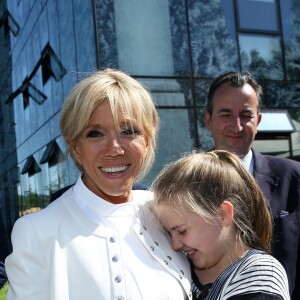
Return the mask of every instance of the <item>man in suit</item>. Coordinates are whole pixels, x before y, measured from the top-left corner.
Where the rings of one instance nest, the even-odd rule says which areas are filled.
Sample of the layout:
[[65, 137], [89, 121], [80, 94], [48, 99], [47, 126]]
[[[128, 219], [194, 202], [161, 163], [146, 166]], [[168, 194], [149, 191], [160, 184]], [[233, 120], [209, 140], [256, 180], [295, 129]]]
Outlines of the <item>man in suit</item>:
[[291, 296], [293, 300], [300, 299], [300, 163], [289, 159], [274, 157], [260, 154], [252, 148], [253, 141], [256, 135], [258, 126], [262, 118], [260, 111], [260, 99], [262, 92], [262, 88], [252, 76], [248, 73], [229, 72], [220, 76], [213, 81], [209, 89], [207, 105], [205, 115], [205, 120], [207, 128], [211, 131], [215, 144], [215, 149], [224, 149], [235, 153], [240, 156], [248, 170], [252, 173], [258, 184], [269, 202], [274, 221], [273, 244], [273, 254], [282, 264], [287, 272]]

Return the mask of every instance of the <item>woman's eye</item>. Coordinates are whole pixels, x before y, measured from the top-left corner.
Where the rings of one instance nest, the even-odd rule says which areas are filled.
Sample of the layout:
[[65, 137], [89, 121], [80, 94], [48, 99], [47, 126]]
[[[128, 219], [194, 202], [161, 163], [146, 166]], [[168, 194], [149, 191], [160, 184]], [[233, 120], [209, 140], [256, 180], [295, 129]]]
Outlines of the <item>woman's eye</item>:
[[100, 131], [96, 130], [92, 130], [86, 133], [86, 137], [92, 138], [101, 137], [103, 135]]
[[134, 128], [125, 128], [121, 130], [121, 134], [128, 136], [140, 134], [140, 131]]

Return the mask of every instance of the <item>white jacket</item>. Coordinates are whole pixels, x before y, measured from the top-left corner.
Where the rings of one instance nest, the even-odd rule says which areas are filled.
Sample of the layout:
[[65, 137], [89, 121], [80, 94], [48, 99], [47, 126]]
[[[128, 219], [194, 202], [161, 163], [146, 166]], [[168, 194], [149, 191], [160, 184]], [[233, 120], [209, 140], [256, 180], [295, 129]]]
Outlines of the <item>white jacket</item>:
[[[129, 299], [136, 300], [169, 299], [176, 300], [193, 298], [190, 292], [190, 270], [187, 260], [183, 255], [172, 250], [167, 236], [161, 229], [148, 207], [153, 193], [146, 191], [138, 191], [139, 197], [144, 199], [135, 204], [137, 211], [137, 216], [130, 229], [136, 240], [145, 246], [139, 248], [143, 255], [152, 255], [153, 264], [148, 266], [152, 279], [150, 283], [148, 274], [136, 267], [128, 280], [125, 269], [129, 263], [126, 257], [122, 257], [122, 241], [118, 241], [118, 233], [116, 229], [108, 227], [102, 224], [96, 224], [89, 220], [75, 202], [72, 188], [43, 210], [18, 219], [14, 226], [12, 236], [13, 252], [6, 260], [6, 269], [10, 285], [7, 300], [15, 299], [26, 300], [70, 300]], [[134, 260], [139, 258], [139, 254], [132, 248]], [[138, 287], [133, 290], [132, 282], [138, 281]]]

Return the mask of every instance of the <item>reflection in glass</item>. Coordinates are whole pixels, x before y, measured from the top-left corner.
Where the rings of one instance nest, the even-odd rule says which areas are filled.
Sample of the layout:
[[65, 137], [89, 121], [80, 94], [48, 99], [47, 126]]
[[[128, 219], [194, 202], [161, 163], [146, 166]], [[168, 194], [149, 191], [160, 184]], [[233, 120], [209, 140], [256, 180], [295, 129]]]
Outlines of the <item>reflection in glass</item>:
[[[176, 21], [176, 17], [170, 15], [170, 10], [177, 12], [176, 8], [170, 6], [169, 0], [159, 0], [145, 1], [135, 0], [127, 1], [117, 0], [113, 1], [111, 0], [101, 1], [96, 1], [97, 22], [99, 38], [100, 62], [100, 67], [105, 67], [109, 66], [121, 69], [132, 75], [163, 76], [170, 76], [177, 74], [186, 73], [186, 68], [188, 60], [186, 60], [186, 46], [178, 48], [173, 43], [177, 37], [172, 36], [175, 34], [183, 34], [182, 27], [178, 25], [185, 18], [185, 14], [181, 14], [181, 19]], [[184, 55], [185, 61], [178, 64], [177, 70], [174, 69], [175, 64], [173, 54], [179, 51]], [[186, 26], [183, 31], [186, 32]], [[184, 39], [180, 37], [181, 42]]]
[[29, 172], [21, 175], [21, 184], [18, 185], [18, 190], [19, 204], [20, 216], [22, 216], [32, 212], [34, 212], [46, 207], [49, 203], [50, 194], [67, 185], [67, 170], [66, 163], [63, 161], [56, 164], [50, 165], [46, 163], [42, 165], [42, 172], [37, 173], [33, 175], [29, 176]]
[[149, 75], [173, 75], [174, 72], [172, 54], [172, 47], [169, 12], [169, 5], [168, 0], [157, 0], [147, 1], [133, 0], [129, 1], [115, 0], [114, 3], [116, 30], [117, 48], [121, 50], [118, 54], [119, 65], [120, 69], [125, 70], [131, 74], [140, 75], [146, 74]]
[[64, 178], [64, 174], [63, 170], [62, 163], [59, 163], [50, 167], [49, 168], [49, 186], [50, 194], [58, 190], [63, 187], [65, 182]]
[[9, 29], [12, 32], [15, 37], [17, 36], [20, 30], [20, 28], [18, 24], [11, 14], [7, 9], [1, 17], [0, 20], [0, 29], [2, 25], [4, 25], [5, 33], [7, 34]]
[[260, 153], [274, 156], [283, 157], [289, 157], [290, 150], [289, 147], [289, 141], [286, 137], [286, 139], [277, 139], [273, 138], [271, 139], [255, 140], [253, 144], [253, 148]]
[[[39, 89], [30, 82], [28, 82], [28, 85], [23, 92], [23, 98], [24, 96], [24, 92], [25, 94], [27, 93], [31, 98], [33, 100], [40, 105], [44, 103], [47, 98], [47, 96], [42, 93]], [[27, 92], [24, 91], [27, 90]]]
[[197, 126], [199, 137], [199, 149], [202, 151], [207, 151], [213, 149], [214, 145], [214, 143], [211, 134], [207, 128], [206, 129], [205, 120], [205, 109], [200, 109], [198, 110], [197, 111]]
[[295, 131], [291, 133], [291, 136], [287, 135], [288, 136], [280, 135], [276, 136], [269, 139], [268, 138], [264, 139], [258, 139], [254, 141], [254, 148], [260, 152], [271, 155], [282, 157], [291, 158], [300, 161], [300, 110], [294, 110], [289, 110], [289, 114]]
[[281, 1], [281, 7], [282, 23], [285, 52], [285, 59], [287, 75], [287, 80], [300, 80], [300, 12], [300, 4], [299, 0], [288, 0], [284, 1]]
[[194, 117], [193, 110], [183, 109], [159, 109], [160, 125], [160, 130], [158, 138], [158, 144], [155, 162], [152, 169], [145, 179], [145, 184], [150, 185], [153, 180], [157, 175], [164, 165], [173, 161], [181, 157], [183, 153], [191, 151], [193, 148], [194, 142], [192, 137], [191, 128], [194, 128]]
[[272, 107], [282, 108], [291, 107], [296, 108], [300, 108], [300, 84], [284, 83], [270, 83], [268, 84], [267, 84], [264, 91], [265, 93], [265, 97], [267, 100], [267, 106], [271, 108]]
[[234, 20], [227, 20], [219, 1], [189, 1], [189, 9], [188, 13], [189, 17], [190, 34], [191, 42], [191, 48], [193, 64], [193, 71], [196, 76], [215, 77], [224, 72], [229, 71], [238, 67], [237, 62], [236, 42], [232, 37], [229, 23], [234, 22]]
[[138, 79], [142, 84], [144, 86], [149, 90], [150, 90], [156, 105], [161, 106], [188, 106], [192, 105], [192, 92], [191, 83], [189, 80], [161, 79]]
[[18, 193], [22, 192], [21, 193], [21, 198], [19, 193], [19, 202], [20, 216], [22, 216], [39, 210], [44, 207], [43, 202], [41, 198], [42, 193], [40, 189], [41, 189], [41, 173], [37, 173], [29, 177], [28, 174], [26, 174], [22, 175], [22, 186], [18, 188]]
[[240, 29], [264, 30], [267, 31], [278, 31], [278, 21], [276, 8], [277, 8], [275, 0], [238, 0], [237, 4], [239, 20], [239, 25]]
[[184, 0], [169, 0], [170, 22], [172, 42], [172, 51], [174, 63], [174, 75], [179, 76], [189, 76], [191, 72], [190, 57], [190, 46], [188, 40], [188, 27], [186, 15], [187, 15], [186, 8]]
[[41, 170], [33, 155], [32, 155], [28, 157], [22, 169], [21, 174], [25, 174], [28, 173], [29, 176], [31, 176], [41, 171]]
[[52, 75], [54, 78], [56, 82], [60, 81], [64, 76], [67, 72], [67, 71], [62, 64], [60, 60], [52, 48], [49, 43], [48, 43], [43, 50], [41, 54], [41, 60], [42, 72], [43, 84], [45, 84], [49, 79]]
[[300, 161], [300, 110], [290, 110], [289, 112], [292, 119], [292, 121], [296, 129], [297, 130], [293, 133], [292, 134], [292, 144], [293, 158], [297, 160], [298, 161]]
[[207, 96], [211, 82], [213, 80], [196, 80], [195, 83], [195, 92], [196, 104], [197, 106], [206, 107], [207, 100]]
[[17, 185], [18, 202], [19, 212], [19, 216], [22, 216], [23, 215], [22, 212], [23, 211], [25, 210], [25, 202], [23, 200], [23, 196], [21, 187], [21, 183], [19, 182]]
[[278, 80], [283, 79], [282, 56], [280, 41], [279, 37], [269, 36], [264, 35], [246, 34], [239, 34], [240, 51], [242, 70], [252, 72], [254, 76], [260, 79], [264, 78], [271, 79], [276, 79]]
[[295, 128], [292, 121], [290, 116], [287, 110], [269, 109], [263, 109], [265, 110], [261, 110], [262, 119], [261, 120], [258, 127], [258, 132], [269, 133], [277, 132], [286, 133], [290, 133], [295, 131]]

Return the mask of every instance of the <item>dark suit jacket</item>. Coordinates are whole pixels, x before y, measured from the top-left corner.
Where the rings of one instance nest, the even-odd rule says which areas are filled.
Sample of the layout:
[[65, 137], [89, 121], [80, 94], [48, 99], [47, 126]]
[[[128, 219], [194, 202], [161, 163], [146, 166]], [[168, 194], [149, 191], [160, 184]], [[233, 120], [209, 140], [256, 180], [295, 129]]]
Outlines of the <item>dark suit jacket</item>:
[[269, 202], [274, 221], [273, 244], [273, 254], [282, 264], [287, 272], [291, 296], [293, 300], [300, 300], [300, 163], [289, 159], [275, 157], [271, 156], [263, 155], [253, 150], [254, 166], [253, 174], [258, 184]]

